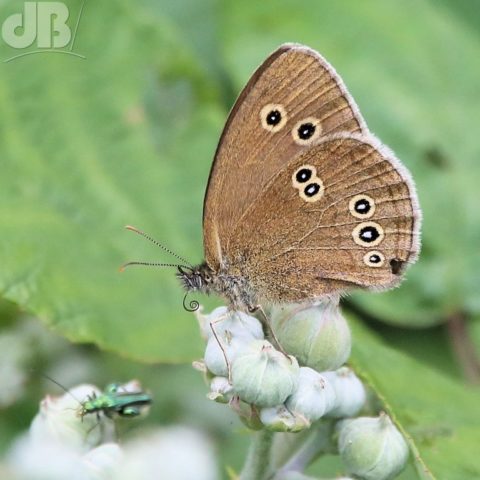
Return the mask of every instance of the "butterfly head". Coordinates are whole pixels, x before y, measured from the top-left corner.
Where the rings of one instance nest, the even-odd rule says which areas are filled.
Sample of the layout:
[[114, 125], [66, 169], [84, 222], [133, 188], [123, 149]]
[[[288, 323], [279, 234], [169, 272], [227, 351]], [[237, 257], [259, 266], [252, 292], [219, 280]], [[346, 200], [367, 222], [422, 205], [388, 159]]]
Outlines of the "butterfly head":
[[213, 272], [207, 264], [204, 263], [195, 267], [188, 267], [178, 266], [178, 271], [177, 275], [186, 291], [200, 291], [208, 294], [213, 280]]

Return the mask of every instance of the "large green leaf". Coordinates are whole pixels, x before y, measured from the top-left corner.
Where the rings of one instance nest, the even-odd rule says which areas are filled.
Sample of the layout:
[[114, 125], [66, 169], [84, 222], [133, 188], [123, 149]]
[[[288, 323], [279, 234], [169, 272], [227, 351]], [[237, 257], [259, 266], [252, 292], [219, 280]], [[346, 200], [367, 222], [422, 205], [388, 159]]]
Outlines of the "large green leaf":
[[[35, 314], [74, 341], [90, 341], [145, 361], [182, 361], [201, 352], [194, 322], [181, 308], [181, 292], [171, 270], [133, 270], [117, 275], [118, 265], [130, 259], [174, 260], [121, 228], [130, 222], [154, 235], [193, 262], [201, 260], [201, 217], [203, 193], [213, 152], [225, 117], [224, 99], [240, 89], [258, 63], [277, 45], [286, 41], [302, 41], [320, 50], [344, 76], [374, 132], [393, 147], [414, 173], [425, 213], [424, 246], [420, 262], [412, 268], [404, 285], [392, 293], [378, 295], [364, 294], [355, 297], [367, 310], [388, 321], [419, 326], [439, 321], [453, 311], [478, 312], [480, 308], [477, 292], [480, 268], [476, 247], [480, 234], [475, 209], [479, 199], [477, 184], [479, 147], [471, 126], [478, 111], [478, 62], [473, 61], [480, 48], [478, 34], [448, 7], [436, 8], [426, 0], [401, 2], [305, 1], [206, 3], [201, 6], [189, 0], [174, 4], [147, 0], [134, 6], [123, 0], [107, 4], [87, 2], [73, 50], [86, 56], [85, 60], [64, 55], [46, 54], [28, 56], [0, 65], [0, 125], [1, 191], [0, 221], [2, 226], [0, 288], [3, 296]], [[18, 2], [2, 3], [0, 19], [20, 10]], [[19, 53], [1, 42], [0, 59]], [[73, 0], [68, 2], [73, 18], [81, 2]]]
[[474, 313], [480, 310], [478, 291], [480, 264], [478, 249], [480, 233], [477, 210], [480, 199], [478, 180], [480, 176], [480, 145], [476, 136], [474, 119], [480, 110], [479, 63], [480, 38], [455, 15], [456, 1], [448, 2], [451, 8], [440, 6], [432, 0], [380, 1], [360, 2], [353, 0], [339, 2], [307, 0], [299, 3], [292, 0], [259, 3], [252, 1], [234, 3], [224, 9], [223, 38], [225, 61], [237, 87], [241, 87], [256, 64], [280, 43], [291, 41], [305, 43], [319, 50], [338, 69], [358, 103], [372, 131], [393, 148], [413, 173], [424, 213], [423, 249], [419, 262], [408, 274], [408, 279], [401, 288], [390, 293], [377, 295], [359, 294], [354, 297], [365, 308], [388, 321], [409, 325], [425, 325], [441, 321], [450, 313], [461, 310]]
[[480, 478], [480, 462], [478, 456], [478, 446], [480, 442], [480, 419], [478, 415], [478, 407], [480, 403], [480, 389], [472, 387], [468, 388], [415, 360], [393, 349], [379, 340], [376, 335], [352, 319], [354, 342], [351, 363], [356, 370], [378, 395], [385, 409], [396, 421], [408, 438], [412, 452], [412, 461], [416, 466], [419, 478], [423, 479], [474, 480]]
[[[123, 230], [123, 226], [130, 223], [147, 230], [193, 262], [201, 259], [201, 219], [203, 191], [223, 114], [216, 105], [214, 89], [210, 87], [208, 76], [182, 42], [180, 34], [161, 17], [154, 18], [138, 7], [132, 9], [127, 2], [88, 2], [78, 30], [75, 51], [86, 56], [85, 60], [66, 55], [40, 54], [26, 56], [0, 65], [0, 151], [1, 165], [0, 188], [1, 254], [0, 289], [4, 297], [17, 303], [75, 341], [93, 341], [100, 345], [146, 361], [183, 361], [201, 349], [193, 318], [183, 311], [181, 290], [171, 269], [131, 269], [120, 275], [119, 267], [124, 261], [138, 258], [171, 262], [175, 260], [142, 239]], [[2, 18], [19, 8], [19, 4], [13, 1], [0, 12]], [[16, 52], [2, 44], [0, 58], [7, 58]], [[78, 10], [78, 4], [72, 1], [69, 5], [72, 14]]]

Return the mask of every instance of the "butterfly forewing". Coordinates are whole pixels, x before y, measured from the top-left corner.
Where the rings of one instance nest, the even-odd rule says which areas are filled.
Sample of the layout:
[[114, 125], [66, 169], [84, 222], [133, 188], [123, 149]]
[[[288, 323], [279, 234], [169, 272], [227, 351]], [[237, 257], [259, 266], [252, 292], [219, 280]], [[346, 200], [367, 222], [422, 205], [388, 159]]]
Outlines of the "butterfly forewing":
[[230, 114], [218, 146], [207, 189], [204, 207], [204, 237], [206, 261], [212, 268], [217, 269], [222, 260], [227, 241], [239, 220], [250, 205], [254, 203], [270, 179], [300, 152], [327, 135], [337, 132], [368, 133], [367, 127], [356, 106], [334, 69], [315, 51], [300, 45], [286, 44], [271, 54], [255, 73], [239, 97]]
[[349, 286], [388, 288], [399, 282], [405, 265], [414, 261], [419, 249], [418, 239], [420, 219], [417, 198], [409, 175], [390, 151], [370, 135], [356, 134], [338, 134], [327, 138], [299, 153], [265, 185], [256, 200], [240, 218], [227, 239], [224, 255], [238, 265], [255, 290], [262, 294], [264, 301], [299, 301], [342, 290]]

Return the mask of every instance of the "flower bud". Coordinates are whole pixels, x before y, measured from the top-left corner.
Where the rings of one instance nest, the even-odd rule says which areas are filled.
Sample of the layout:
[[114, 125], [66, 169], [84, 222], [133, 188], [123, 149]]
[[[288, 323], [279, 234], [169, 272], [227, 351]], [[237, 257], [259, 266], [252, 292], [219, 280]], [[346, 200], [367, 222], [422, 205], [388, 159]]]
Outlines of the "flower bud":
[[239, 351], [252, 341], [252, 337], [244, 336], [230, 336], [228, 330], [223, 337], [219, 336], [219, 340], [213, 336], [209, 338], [204, 356], [205, 365], [210, 372], [217, 376], [228, 377], [228, 367], [225, 359], [225, 355], [231, 366]]
[[283, 404], [276, 407], [268, 407], [260, 410], [260, 419], [264, 426], [271, 430], [278, 432], [298, 432], [310, 427], [310, 423], [308, 419], [299, 412], [291, 412]]
[[153, 479], [198, 480], [217, 480], [219, 477], [216, 462], [214, 449], [208, 437], [192, 429], [178, 426], [156, 430], [124, 445], [124, 456], [115, 475], [115, 480], [149, 480]]
[[109, 480], [115, 477], [115, 473], [118, 468], [119, 464], [123, 457], [123, 453], [118, 444], [112, 443], [105, 443], [91, 450], [83, 456], [83, 462], [89, 475], [88, 480]]
[[346, 367], [342, 367], [335, 372], [323, 372], [322, 374], [330, 383], [335, 391], [336, 397], [335, 407], [328, 413], [329, 417], [337, 418], [350, 417], [355, 416], [359, 412], [366, 402], [366, 393], [365, 388], [360, 380], [350, 368]]
[[339, 453], [349, 472], [366, 480], [386, 480], [394, 477], [403, 469], [408, 458], [408, 447], [403, 437], [391, 420], [385, 413], [381, 413], [378, 418], [363, 417], [341, 421], [338, 426], [339, 432]]
[[232, 364], [232, 381], [235, 393], [245, 402], [262, 407], [268, 407], [282, 404], [295, 389], [298, 379], [299, 366], [297, 360], [291, 356], [287, 357], [275, 349], [268, 341], [260, 340], [253, 340], [249, 345], [240, 351]]
[[76, 480], [84, 480], [88, 477], [81, 453], [67, 445], [47, 438], [42, 442], [35, 442], [26, 436], [17, 440], [7, 454], [7, 463], [10, 469], [14, 474], [14, 479], [19, 480], [63, 480], [67, 479]]
[[48, 395], [41, 401], [39, 412], [31, 423], [29, 434], [33, 442], [43, 442], [51, 440], [71, 447], [78, 450], [83, 450], [91, 448], [99, 444], [102, 438], [102, 428], [96, 428], [98, 421], [95, 414], [86, 414], [83, 419], [79, 417], [79, 413], [81, 406], [81, 402], [94, 393], [98, 395], [101, 392], [95, 386], [83, 384], [72, 389], [67, 393], [59, 397], [53, 397]]
[[229, 310], [226, 306], [215, 308], [210, 314], [204, 314], [202, 308], [198, 309], [195, 313], [200, 326], [201, 333], [204, 339], [207, 340], [214, 336], [210, 324], [213, 323], [215, 331], [219, 337], [224, 338], [227, 333], [233, 336], [239, 336], [243, 335], [259, 339], [264, 339], [264, 334], [262, 325], [258, 319], [243, 312]]
[[298, 382], [296, 388], [292, 394], [286, 401], [286, 405], [289, 410], [295, 413], [300, 413], [311, 422], [318, 420], [332, 409], [335, 405], [335, 392], [331, 384], [323, 375], [308, 367], [301, 367], [299, 370]]
[[215, 401], [219, 403], [228, 403], [233, 395], [233, 388], [226, 377], [217, 376], [212, 379], [210, 385], [210, 391], [207, 395], [207, 399], [208, 398]]
[[348, 359], [351, 349], [351, 334], [347, 322], [341, 314], [337, 301], [326, 301], [308, 306], [295, 305], [273, 308], [271, 315], [273, 328], [279, 341], [285, 350], [296, 357], [301, 365], [308, 366], [320, 372], [337, 369]]

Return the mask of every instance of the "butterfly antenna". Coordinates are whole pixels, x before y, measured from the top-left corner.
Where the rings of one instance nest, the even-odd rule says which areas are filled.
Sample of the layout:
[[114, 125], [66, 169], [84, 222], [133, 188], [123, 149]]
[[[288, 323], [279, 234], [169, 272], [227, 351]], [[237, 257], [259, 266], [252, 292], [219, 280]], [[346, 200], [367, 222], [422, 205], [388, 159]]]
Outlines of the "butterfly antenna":
[[189, 293], [188, 290], [183, 299], [183, 308], [188, 312], [194, 312], [198, 310], [200, 306], [199, 302], [195, 300], [191, 300], [187, 306], [187, 297]]
[[75, 400], [81, 405], [82, 405], [82, 403], [75, 395], [61, 384], [57, 381], [52, 378], [46, 374], [42, 372], [38, 372], [38, 373], [50, 381], [58, 386]]
[[169, 254], [173, 256], [190, 267], [192, 267], [192, 265], [187, 261], [186, 260], [169, 249], [156, 240], [149, 236], [149, 235], [133, 226], [128, 225], [124, 227], [127, 229], [142, 236]]
[[191, 268], [183, 265], [173, 264], [169, 264], [153, 262], [133, 261], [124, 264], [120, 267], [120, 271], [123, 272], [127, 267], [136, 265], [139, 266], [163, 267], [172, 267], [179, 268], [177, 267], [189, 268]]

